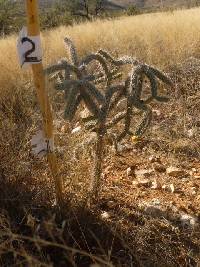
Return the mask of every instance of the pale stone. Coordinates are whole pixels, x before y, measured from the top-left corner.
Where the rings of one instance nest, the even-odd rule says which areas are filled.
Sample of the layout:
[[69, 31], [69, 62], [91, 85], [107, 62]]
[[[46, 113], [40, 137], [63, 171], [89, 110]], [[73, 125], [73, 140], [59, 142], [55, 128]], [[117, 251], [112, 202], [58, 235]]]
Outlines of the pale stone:
[[138, 181], [133, 181], [132, 184], [133, 186], [137, 186], [139, 184]]
[[77, 133], [81, 131], [81, 126], [77, 126], [79, 127], [74, 128], [71, 133], [73, 134]]
[[102, 219], [109, 219], [110, 218], [110, 214], [109, 213], [105, 211], [105, 213], [104, 211], [101, 215]]
[[139, 170], [135, 170], [135, 175], [138, 177], [149, 177], [150, 176], [155, 172], [151, 169], [143, 169]]
[[180, 219], [182, 225], [185, 226], [190, 227], [194, 227], [197, 223], [197, 218], [188, 214], [181, 214]]
[[157, 163], [155, 163], [154, 166], [153, 165], [155, 171], [162, 173], [166, 172], [166, 167], [164, 165]]
[[138, 184], [139, 186], [150, 187], [152, 182], [150, 180], [146, 179], [142, 179], [138, 181]]
[[196, 130], [194, 128], [187, 131], [187, 136], [191, 138], [194, 137], [195, 133], [196, 135]]
[[156, 179], [154, 179], [154, 181], [152, 183], [151, 189], [161, 189], [162, 187], [161, 183], [159, 183], [161, 182]]
[[126, 172], [127, 176], [128, 177], [132, 175], [133, 173], [131, 167], [127, 168]]
[[172, 167], [167, 168], [167, 170], [166, 171], [169, 176], [175, 176], [173, 177], [182, 176], [186, 174], [186, 172], [184, 170], [176, 167], [170, 166]]
[[90, 111], [89, 113], [88, 109], [85, 109], [80, 112], [80, 117], [81, 119], [85, 119], [90, 116]]
[[152, 163], [161, 161], [160, 160], [160, 158], [154, 155], [151, 155], [149, 158], [149, 161]]
[[161, 114], [161, 111], [156, 109], [153, 109], [153, 113], [154, 113], [158, 116], [162, 115]]

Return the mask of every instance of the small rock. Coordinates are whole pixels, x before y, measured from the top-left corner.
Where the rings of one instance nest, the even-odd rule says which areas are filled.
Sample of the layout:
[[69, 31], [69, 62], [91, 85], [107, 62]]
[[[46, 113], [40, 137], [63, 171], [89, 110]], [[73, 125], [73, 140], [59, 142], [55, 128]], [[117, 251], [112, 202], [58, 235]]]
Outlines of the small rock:
[[187, 136], [191, 138], [194, 137], [195, 133], [196, 135], [196, 132], [194, 128], [187, 131]]
[[173, 205], [171, 203], [171, 207], [164, 207], [160, 201], [159, 199], [153, 199], [151, 202], [143, 204], [144, 212], [152, 217], [157, 218], [164, 218], [172, 221], [180, 219], [180, 215], [177, 208]]
[[136, 168], [131, 167], [127, 168], [126, 172], [127, 176], [127, 177], [134, 176], [135, 176], [134, 169]]
[[166, 172], [166, 167], [164, 165], [157, 163], [155, 163], [153, 167], [154, 167], [154, 170], [160, 173], [162, 173]]
[[68, 126], [67, 125], [63, 125], [63, 127], [62, 125], [60, 129], [61, 133], [66, 133], [68, 130]]
[[138, 184], [138, 181], [133, 181], [132, 184], [134, 186], [138, 186], [139, 182]]
[[145, 212], [146, 214], [151, 216], [154, 217], [164, 217], [164, 213], [162, 209], [159, 207], [151, 206], [149, 206], [145, 208]]
[[147, 195], [147, 191], [144, 191], [140, 192], [140, 197], [143, 197]]
[[155, 172], [151, 169], [144, 169], [140, 170], [135, 170], [135, 175], [138, 177], [149, 177], [150, 176]]
[[194, 173], [191, 171], [189, 171], [189, 175], [192, 176], [193, 176]]
[[74, 128], [71, 133], [73, 134], [77, 133], [81, 131], [81, 126], [77, 126], [79, 127]]
[[117, 144], [117, 152], [120, 153], [127, 152], [128, 151], [132, 151], [133, 149], [132, 145], [130, 144]]
[[175, 188], [173, 184], [171, 184], [170, 183], [169, 188], [172, 194], [173, 193], [175, 192]]
[[161, 204], [160, 200], [156, 198], [154, 199], [152, 199], [151, 204], [158, 206], [162, 205]]
[[151, 190], [152, 189], [158, 189], [158, 185], [157, 182], [152, 182]]
[[102, 213], [101, 216], [102, 219], [109, 219], [110, 218], [110, 214], [109, 213], [105, 211], [105, 212]]
[[178, 176], [182, 176], [186, 174], [187, 174], [184, 170], [176, 167], [170, 166], [172, 167], [167, 168], [167, 170], [166, 171], [169, 176], [177, 177]]
[[146, 179], [142, 179], [138, 181], [138, 184], [139, 186], [150, 187], [152, 183], [150, 180]]
[[163, 185], [162, 188], [164, 190], [166, 190], [167, 186], [168, 185]]
[[161, 111], [159, 110], [153, 109], [153, 112], [156, 116], [160, 116], [161, 115]]
[[112, 168], [112, 167], [113, 166], [109, 165], [105, 168], [104, 172], [105, 174], [109, 174]]
[[107, 205], [109, 208], [113, 208], [115, 206], [115, 202], [113, 201], [108, 201]]
[[133, 149], [133, 145], [131, 144], [124, 144], [124, 151], [133, 151], [131, 152], [135, 151], [135, 152], [137, 151]]
[[149, 160], [151, 163], [160, 162], [160, 158], [154, 155], [153, 155], [149, 157]]
[[182, 182], [186, 183], [190, 182], [189, 181], [188, 177], [184, 177], [186, 178], [182, 178]]
[[193, 216], [186, 214], [182, 214], [180, 217], [180, 219], [182, 226], [193, 227], [197, 224], [197, 218]]
[[165, 217], [165, 211], [161, 206], [161, 204], [159, 200], [157, 199], [152, 200], [150, 203], [145, 203], [144, 207], [146, 208], [144, 210], [145, 214], [146, 214], [151, 216], [155, 218], [160, 217]]
[[152, 182], [151, 190], [152, 189], [156, 189], [154, 190], [158, 189], [161, 189], [162, 187], [160, 183], [156, 181]]
[[197, 169], [196, 168], [192, 168], [192, 172], [195, 173], [197, 172]]
[[173, 184], [169, 184], [171, 185], [164, 185], [163, 184], [162, 189], [168, 192], [173, 193], [175, 192], [175, 188]]
[[88, 109], [85, 109], [80, 112], [80, 117], [81, 119], [85, 119], [90, 116], [90, 113]]
[[192, 187], [191, 189], [191, 193], [192, 195], [196, 195], [197, 193], [197, 188], [196, 187]]

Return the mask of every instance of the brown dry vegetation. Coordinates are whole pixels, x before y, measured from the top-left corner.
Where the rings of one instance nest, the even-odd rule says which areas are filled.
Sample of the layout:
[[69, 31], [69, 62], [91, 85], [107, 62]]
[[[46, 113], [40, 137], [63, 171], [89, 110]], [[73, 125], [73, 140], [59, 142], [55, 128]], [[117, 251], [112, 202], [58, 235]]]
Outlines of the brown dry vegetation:
[[[63, 44], [63, 39], [67, 34], [74, 40], [81, 56], [101, 48], [108, 50], [115, 56], [128, 54], [166, 71], [175, 83], [175, 88], [167, 93], [172, 100], [166, 105], [153, 104], [154, 116], [152, 125], [142, 140], [136, 144], [127, 139], [128, 151], [124, 150], [120, 156], [115, 156], [109, 147], [104, 162], [104, 186], [98, 202], [89, 209], [83, 208], [86, 189], [89, 183], [91, 169], [90, 148], [88, 144], [78, 150], [79, 159], [74, 159], [74, 148], [88, 138], [86, 133], [74, 136], [70, 134], [72, 126], [62, 120], [63, 103], [54, 91], [50, 90], [55, 115], [56, 135], [60, 173], [64, 179], [66, 203], [66, 208], [60, 213], [54, 203], [54, 189], [46, 161], [38, 161], [31, 155], [30, 142], [31, 136], [42, 123], [29, 71], [20, 71], [17, 61], [15, 47], [16, 36], [11, 36], [0, 41], [0, 193], [0, 266], [88, 266], [93, 263], [98, 263], [103, 266], [198, 266], [200, 259], [199, 221], [200, 215], [200, 159], [199, 155], [200, 139], [200, 95], [199, 91], [200, 85], [200, 9], [191, 9], [172, 13], [152, 14], [119, 19], [114, 21], [98, 21], [66, 28], [62, 27], [43, 33], [44, 55], [45, 65], [51, 64], [66, 54]], [[127, 177], [126, 172], [128, 167], [135, 169], [157, 169], [148, 176], [150, 182], [158, 182], [161, 186], [173, 184], [176, 189], [173, 193], [158, 187], [157, 189], [137, 185], [135, 175]], [[170, 177], [165, 172], [158, 172], [156, 165], [148, 160], [151, 155], [158, 156], [163, 167], [178, 166], [185, 172], [183, 177]], [[179, 217], [174, 216], [179, 213], [189, 214], [195, 217], [197, 222], [194, 226], [182, 224]], [[159, 212], [149, 212], [145, 205], [152, 202], [159, 202]]]

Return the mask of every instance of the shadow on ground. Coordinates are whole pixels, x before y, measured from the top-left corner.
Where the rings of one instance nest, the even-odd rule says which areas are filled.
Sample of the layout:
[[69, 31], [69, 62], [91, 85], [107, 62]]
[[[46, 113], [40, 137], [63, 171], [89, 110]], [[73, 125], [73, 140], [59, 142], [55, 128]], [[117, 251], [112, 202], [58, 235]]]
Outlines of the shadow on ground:
[[79, 266], [84, 267], [97, 263], [102, 266], [198, 266], [197, 260], [199, 252], [198, 230], [183, 229], [178, 225], [173, 224], [163, 218], [154, 218], [133, 207], [124, 206], [118, 199], [114, 208], [106, 206], [109, 199], [104, 198], [99, 199], [98, 204], [89, 209], [81, 207], [72, 207], [68, 202], [61, 213], [57, 207], [52, 205], [48, 199], [46, 203], [36, 202], [37, 191], [28, 191], [27, 186], [19, 183], [18, 184], [6, 183], [6, 179], [2, 175], [0, 186], [0, 266]]

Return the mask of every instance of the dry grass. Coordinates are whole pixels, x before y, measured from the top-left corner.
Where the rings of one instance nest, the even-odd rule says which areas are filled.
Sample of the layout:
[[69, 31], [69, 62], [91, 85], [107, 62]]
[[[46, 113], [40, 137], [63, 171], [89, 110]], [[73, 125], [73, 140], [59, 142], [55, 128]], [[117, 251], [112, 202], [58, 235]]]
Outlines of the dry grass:
[[[198, 265], [200, 247], [198, 237], [199, 229], [190, 230], [182, 228], [182, 226], [165, 218], [151, 218], [138, 209], [138, 205], [141, 201], [159, 197], [166, 205], [172, 200], [178, 208], [184, 207], [187, 212], [193, 212], [199, 218], [199, 195], [191, 196], [183, 181], [167, 180], [183, 189], [184, 195], [171, 195], [157, 191], [135, 189], [124, 175], [127, 167], [136, 164], [143, 168], [149, 167], [148, 157], [153, 154], [160, 155], [165, 165], [177, 164], [190, 170], [193, 165], [200, 173], [199, 162], [199, 128], [200, 124], [199, 113], [200, 47], [200, 8], [169, 13], [150, 14], [133, 17], [126, 17], [116, 20], [97, 21], [71, 27], [62, 27], [42, 34], [43, 40], [45, 65], [49, 65], [66, 55], [62, 40], [67, 34], [75, 41], [80, 56], [102, 48], [107, 50], [116, 56], [126, 54], [134, 56], [145, 62], [152, 64], [168, 72], [175, 84], [175, 90], [169, 93], [172, 101], [163, 108], [156, 104], [152, 108], [160, 111], [160, 115], [154, 115], [153, 126], [145, 137], [144, 143], [135, 145], [136, 152], [115, 159], [110, 153], [103, 164], [111, 169], [105, 176], [105, 187], [98, 205], [87, 211], [76, 210], [84, 196], [89, 179], [91, 165], [87, 146], [78, 152], [78, 159], [73, 158], [75, 147], [87, 138], [81, 134], [74, 137], [70, 135], [71, 128], [60, 116], [63, 104], [58, 95], [52, 95], [57, 101], [54, 105], [56, 121], [56, 142], [63, 149], [59, 156], [60, 171], [65, 181], [66, 200], [70, 200], [63, 216], [55, 209], [53, 188], [46, 162], [35, 161], [30, 152], [30, 137], [40, 123], [40, 116], [29, 71], [21, 71], [18, 65], [16, 51], [16, 36], [10, 36], [0, 41], [0, 193], [0, 266], [51, 266], [50, 264], [57, 266], [89, 266], [89, 263], [99, 262], [114, 262], [116, 266], [194, 266]], [[200, 186], [198, 177], [188, 182], [188, 187]], [[103, 211], [108, 211], [112, 217], [106, 221], [100, 216]], [[74, 250], [69, 247], [91, 253], [89, 257]], [[166, 178], [159, 174], [157, 178], [165, 184]], [[94, 254], [103, 260], [94, 259]], [[193, 130], [191, 138], [189, 130]]]
[[[199, 19], [200, 8], [164, 13], [148, 14], [132, 17], [126, 17], [115, 20], [98, 21], [91, 23], [87, 23], [70, 27], [62, 27], [43, 33], [44, 55], [45, 63], [51, 63], [62, 56], [65, 56], [65, 51], [63, 45], [63, 38], [67, 35], [71, 37], [77, 45], [78, 50], [81, 55], [87, 54], [88, 51], [95, 51], [101, 48], [106, 49], [116, 55], [122, 55], [127, 54], [132, 55], [148, 63], [154, 64], [160, 67], [164, 68], [177, 63], [190, 56], [195, 56], [199, 54], [200, 26], [200, 17]], [[0, 74], [0, 84], [2, 88], [10, 88], [17, 83], [27, 82], [27, 74], [21, 71], [18, 65], [16, 51], [16, 36], [12, 36], [0, 41], [0, 62], [2, 71]]]

